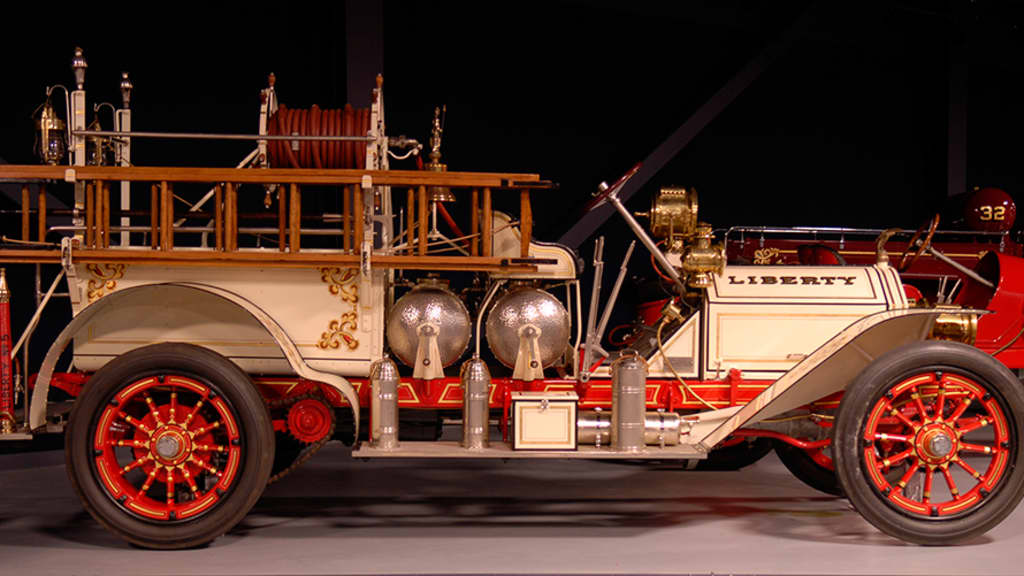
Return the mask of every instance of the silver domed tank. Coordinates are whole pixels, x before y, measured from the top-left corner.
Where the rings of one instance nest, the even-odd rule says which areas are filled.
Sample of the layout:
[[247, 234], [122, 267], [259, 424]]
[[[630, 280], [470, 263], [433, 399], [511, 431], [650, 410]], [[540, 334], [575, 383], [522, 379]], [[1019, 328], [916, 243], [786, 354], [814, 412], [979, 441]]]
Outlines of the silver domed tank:
[[525, 286], [512, 289], [497, 301], [488, 314], [486, 322], [486, 335], [489, 348], [498, 360], [507, 367], [514, 367], [524, 334], [533, 335], [528, 327], [532, 326], [541, 332], [537, 340], [541, 367], [547, 367], [554, 363], [565, 351], [569, 342], [569, 316], [561, 302], [551, 294], [539, 289]]
[[434, 327], [441, 364], [446, 367], [452, 364], [466, 351], [471, 335], [471, 323], [469, 313], [459, 298], [436, 279], [424, 279], [396, 302], [389, 314], [386, 329], [387, 339], [391, 349], [401, 362], [408, 366], [415, 365], [419, 345], [421, 327], [429, 326]]

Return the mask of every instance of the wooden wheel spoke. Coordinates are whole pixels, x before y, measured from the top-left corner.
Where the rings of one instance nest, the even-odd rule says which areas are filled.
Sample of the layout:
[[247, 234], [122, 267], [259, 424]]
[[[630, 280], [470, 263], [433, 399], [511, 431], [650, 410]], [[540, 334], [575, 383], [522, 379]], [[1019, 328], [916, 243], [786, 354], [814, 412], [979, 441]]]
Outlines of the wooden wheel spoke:
[[962, 442], [960, 444], [960, 450], [968, 452], [986, 454], [993, 454], [1001, 450], [997, 447], [986, 445]]
[[142, 422], [135, 418], [121, 411], [117, 414], [128, 424], [134, 427], [147, 435], [152, 435], [152, 430]]
[[944, 419], [943, 418], [945, 399], [945, 388], [940, 384], [937, 389], [935, 404], [935, 417], [940, 420]]
[[981, 474], [968, 464], [961, 459], [957, 458], [955, 461], [960, 467], [977, 480], [981, 480]]
[[929, 468], [924, 471], [924, 478], [922, 498], [922, 502], [926, 504], [930, 502], [934, 475], [934, 469]]
[[110, 439], [112, 440], [107, 440], [107, 445], [117, 447], [127, 447], [144, 448], [144, 449], [149, 447], [147, 442], [139, 440], [127, 440], [123, 439], [115, 440]]
[[907, 470], [901, 478], [897, 483], [898, 489], [901, 490], [906, 487], [913, 475], [918, 472], [917, 461], [911, 463]]
[[175, 503], [174, 496], [174, 492], [175, 484], [173, 475], [175, 470], [171, 467], [166, 467], [166, 500], [168, 505], [172, 505]]
[[216, 468], [209, 464], [197, 458], [193, 455], [189, 455], [189, 461], [212, 474], [219, 476], [220, 474]]
[[949, 490], [951, 495], [955, 498], [959, 496], [959, 491], [956, 484], [955, 480], [952, 475], [948, 467], [941, 467], [941, 473], [944, 478]]
[[170, 394], [169, 422], [169, 423], [174, 424], [178, 405], [177, 392], [172, 390]]
[[140, 487], [138, 495], [143, 496], [149, 490], [153, 483], [158, 473], [159, 467], [154, 467], [152, 471], [148, 474], [147, 478], [141, 487]]
[[187, 429], [191, 422], [198, 413], [204, 404], [206, 397], [204, 397], [199, 399], [193, 409], [188, 415], [182, 423], [183, 427]]
[[[890, 415], [894, 417], [906, 426], [912, 430], [916, 429], [920, 426], [915, 423], [908, 417], [890, 403], [886, 402], [886, 406]], [[923, 422], [923, 415], [922, 420]]]
[[198, 493], [198, 487], [195, 482], [191, 474], [188, 470], [184, 465], [181, 469], [182, 474], [192, 493], [194, 494]]
[[142, 465], [153, 457], [148, 453], [147, 454], [135, 460], [121, 468], [121, 473], [122, 475]]
[[923, 401], [918, 387], [916, 385], [913, 389], [912, 397], [917, 408], [919, 412], [921, 421], [924, 422], [928, 420], [928, 415], [926, 407]]
[[878, 469], [881, 470], [889, 468], [903, 461], [914, 454], [914, 449], [912, 447], [895, 455], [880, 460], [877, 464]]
[[958, 428], [958, 432], [962, 435], [966, 434], [972, 431], [988, 426], [992, 422], [985, 417], [981, 417], [970, 422]]
[[196, 444], [192, 448], [194, 452], [224, 452], [228, 449], [226, 446], [213, 444]]
[[220, 427], [220, 421], [215, 421], [210, 423], [195, 430], [190, 432], [191, 436], [194, 438], [202, 435], [211, 430], [216, 429]]
[[947, 422], [953, 423], [961, 417], [972, 402], [971, 398], [968, 397], [961, 400], [958, 404], [954, 411], [947, 420]]
[[157, 426], [161, 426], [163, 423], [161, 418], [157, 407], [149, 394], [145, 394], [144, 399]]
[[884, 433], [874, 433], [873, 439], [877, 441], [879, 440], [884, 441], [896, 441], [906, 443], [912, 442], [911, 437], [906, 435], [899, 435]]

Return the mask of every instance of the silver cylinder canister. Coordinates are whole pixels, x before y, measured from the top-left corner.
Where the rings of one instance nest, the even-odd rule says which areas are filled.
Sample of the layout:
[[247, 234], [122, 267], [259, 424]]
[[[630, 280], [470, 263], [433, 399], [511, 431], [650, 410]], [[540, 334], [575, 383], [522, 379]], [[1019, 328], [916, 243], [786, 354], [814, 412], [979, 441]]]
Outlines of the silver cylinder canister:
[[[678, 414], [671, 412], [647, 412], [645, 418], [644, 440], [647, 445], [670, 446], [678, 445], [680, 441], [682, 417]], [[610, 442], [612, 426], [611, 413], [603, 411], [581, 411], [578, 416], [577, 423], [577, 436], [579, 444], [601, 446], [607, 446]]]
[[593, 445], [598, 446], [607, 446], [610, 442], [611, 420], [611, 414], [598, 409], [593, 411], [582, 411], [578, 414], [577, 421], [577, 440], [579, 444]]
[[397, 365], [386, 354], [383, 358], [373, 363], [370, 370], [371, 424], [370, 445], [375, 448], [390, 450], [398, 447], [399, 426], [397, 397], [400, 380]]
[[614, 450], [622, 452], [639, 452], [645, 450], [646, 383], [647, 367], [645, 361], [635, 351], [626, 351], [612, 365], [612, 416], [611, 443]]
[[463, 397], [463, 431], [462, 446], [469, 449], [481, 449], [488, 446], [489, 424], [489, 396], [491, 377], [486, 362], [475, 356], [463, 363], [460, 374]]
[[672, 412], [647, 412], [645, 418], [645, 442], [647, 445], [672, 446], [679, 444], [680, 440], [682, 419], [680, 414]]

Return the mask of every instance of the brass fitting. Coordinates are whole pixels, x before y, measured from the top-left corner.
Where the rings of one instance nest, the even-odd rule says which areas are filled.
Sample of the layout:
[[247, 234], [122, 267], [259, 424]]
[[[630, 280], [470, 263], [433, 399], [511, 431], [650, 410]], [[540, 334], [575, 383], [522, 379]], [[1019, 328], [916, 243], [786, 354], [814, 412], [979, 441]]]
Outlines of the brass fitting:
[[974, 314], [953, 312], [957, 308], [951, 308], [951, 311], [938, 315], [929, 334], [929, 339], [944, 340], [960, 342], [971, 345], [976, 342], [978, 317]]
[[694, 244], [686, 253], [682, 261], [682, 269], [688, 278], [687, 285], [692, 288], [708, 288], [711, 284], [711, 273], [720, 274], [724, 271], [726, 259], [723, 245], [712, 245], [713, 235], [712, 229], [707, 223], [699, 223], [696, 227]]

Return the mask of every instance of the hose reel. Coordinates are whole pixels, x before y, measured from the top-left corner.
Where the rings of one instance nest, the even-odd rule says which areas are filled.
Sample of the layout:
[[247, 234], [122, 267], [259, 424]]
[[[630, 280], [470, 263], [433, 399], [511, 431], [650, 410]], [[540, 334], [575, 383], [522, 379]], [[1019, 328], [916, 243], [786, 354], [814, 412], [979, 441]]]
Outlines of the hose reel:
[[[322, 109], [315, 105], [308, 109], [288, 108], [282, 104], [270, 118], [268, 124], [268, 134], [273, 135], [321, 136], [366, 136], [371, 129], [370, 108], [355, 108], [347, 104], [343, 109]], [[268, 142], [268, 154], [271, 166], [279, 167], [329, 169], [360, 169], [366, 167], [366, 143], [357, 141], [297, 141], [278, 140]]]

